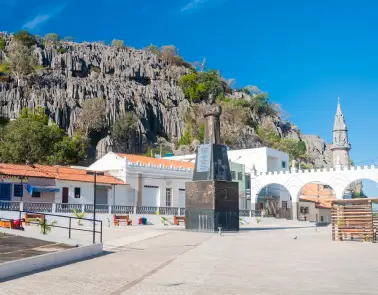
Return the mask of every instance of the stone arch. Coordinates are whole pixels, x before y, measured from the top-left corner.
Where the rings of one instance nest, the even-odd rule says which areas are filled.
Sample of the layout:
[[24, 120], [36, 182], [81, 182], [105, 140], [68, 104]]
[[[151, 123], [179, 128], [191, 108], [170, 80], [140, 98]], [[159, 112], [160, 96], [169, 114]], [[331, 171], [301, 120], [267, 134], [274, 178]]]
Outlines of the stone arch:
[[[315, 196], [320, 195], [321, 197], [330, 198], [335, 198], [336, 196], [336, 194], [334, 188], [330, 184], [323, 181], [309, 181], [306, 183], [299, 189], [297, 197], [298, 199], [299, 200], [304, 190], [307, 186], [312, 185], [316, 185], [327, 186], [329, 187], [323, 188], [323, 190], [327, 190], [327, 192], [323, 192], [320, 188], [317, 188], [321, 191], [313, 191], [313, 196]], [[308, 188], [308, 189], [310, 192], [311, 193], [312, 188]], [[328, 190], [332, 190], [332, 194], [328, 191]]]
[[310, 181], [301, 187], [298, 193], [298, 209], [297, 213], [298, 217], [298, 220], [304, 221], [317, 222], [324, 222], [329, 223], [331, 219], [331, 214], [330, 210], [331, 202], [325, 200], [336, 199], [336, 193], [332, 186], [327, 183], [323, 181]]
[[264, 210], [267, 217], [272, 217], [284, 219], [291, 219], [292, 197], [288, 189], [281, 183], [276, 183], [274, 181], [265, 185], [258, 190], [255, 197], [255, 210]]
[[[346, 196], [346, 191], [348, 190], [349, 186], [356, 182], [361, 181], [367, 180], [375, 183], [375, 184], [378, 188], [378, 179], [373, 177], [367, 177], [363, 176], [361, 177], [355, 177], [344, 187], [343, 192], [342, 194], [343, 198], [348, 198], [350, 197]], [[367, 196], [370, 197], [378, 197], [378, 195], [376, 196]], [[363, 190], [363, 183], [361, 189]]]
[[298, 195], [300, 188], [304, 185], [302, 180], [299, 178], [297, 174], [293, 175], [283, 184], [283, 185], [290, 193], [293, 202], [297, 202], [298, 200]]
[[337, 199], [342, 199], [343, 197], [343, 193], [344, 189], [349, 182], [350, 184], [350, 179], [344, 174], [340, 172], [338, 172], [334, 174], [325, 182], [328, 184], [334, 189], [336, 196]]

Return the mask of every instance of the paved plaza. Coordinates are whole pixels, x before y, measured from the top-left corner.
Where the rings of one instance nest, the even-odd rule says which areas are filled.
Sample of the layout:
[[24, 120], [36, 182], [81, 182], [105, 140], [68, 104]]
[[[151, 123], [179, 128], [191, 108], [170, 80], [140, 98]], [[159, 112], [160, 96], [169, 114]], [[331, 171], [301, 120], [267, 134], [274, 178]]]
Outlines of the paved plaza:
[[172, 227], [167, 228], [145, 227], [130, 227], [117, 229], [107, 229], [104, 235], [104, 241], [107, 252], [102, 256], [17, 278], [0, 283], [0, 295], [75, 294], [89, 295], [122, 294], [132, 295], [143, 294], [277, 294], [378, 294], [374, 278], [378, 271], [377, 245], [372, 243], [352, 242], [331, 242], [331, 228], [299, 228], [268, 230], [243, 230], [238, 233], [213, 234], [188, 232]]

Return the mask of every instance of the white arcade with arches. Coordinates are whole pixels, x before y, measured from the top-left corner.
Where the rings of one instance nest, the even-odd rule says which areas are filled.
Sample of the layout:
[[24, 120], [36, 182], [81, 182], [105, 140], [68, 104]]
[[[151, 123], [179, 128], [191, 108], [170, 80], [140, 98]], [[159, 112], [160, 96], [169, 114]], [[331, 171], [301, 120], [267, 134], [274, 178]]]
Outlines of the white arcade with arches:
[[297, 220], [297, 204], [299, 200], [300, 194], [305, 185], [312, 183], [319, 183], [329, 185], [333, 189], [337, 199], [342, 199], [346, 190], [351, 183], [362, 179], [366, 179], [378, 182], [378, 169], [374, 165], [368, 166], [361, 166], [343, 167], [339, 165], [335, 168], [331, 168], [304, 170], [300, 170], [293, 168], [289, 171], [261, 172], [252, 172], [251, 179], [251, 202], [252, 208], [255, 208], [255, 204], [258, 196], [262, 189], [269, 185], [276, 184], [282, 185], [290, 193], [292, 204], [293, 219]]

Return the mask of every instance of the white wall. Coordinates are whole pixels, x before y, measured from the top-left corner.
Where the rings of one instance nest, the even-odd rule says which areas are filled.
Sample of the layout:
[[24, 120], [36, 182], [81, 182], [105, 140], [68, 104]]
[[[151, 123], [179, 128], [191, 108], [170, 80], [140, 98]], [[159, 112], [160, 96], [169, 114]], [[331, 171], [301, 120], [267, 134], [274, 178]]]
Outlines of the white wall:
[[[94, 198], [94, 184], [85, 182], [66, 181], [62, 180], [56, 180], [56, 187], [60, 189], [60, 192], [55, 193], [55, 203], [62, 203], [62, 195], [63, 187], [69, 187], [69, 193], [68, 204], [93, 204]], [[108, 190], [108, 205], [127, 205], [128, 201], [128, 185], [111, 185], [107, 184], [97, 183], [98, 186], [108, 186], [112, 188]], [[75, 199], [74, 192], [75, 187], [81, 187], [81, 197]]]
[[[248, 173], [252, 172], [253, 165], [258, 172], [281, 171], [285, 171], [289, 170], [289, 155], [285, 153], [269, 148], [264, 147], [260, 148], [246, 149], [235, 150], [231, 150], [227, 151], [229, 160], [234, 163], [245, 164], [245, 172]], [[196, 157], [195, 153], [190, 155], [181, 156], [169, 157], [165, 159], [178, 160], [184, 160], [189, 161], [194, 163]], [[282, 160], [286, 162], [286, 168], [281, 168], [281, 164]]]
[[[144, 172], [142, 175], [142, 190], [144, 185], [157, 186], [159, 187], [159, 195], [158, 206], [162, 207], [166, 207], [166, 188], [172, 188], [171, 207], [179, 207], [179, 189], [185, 189], [185, 183], [192, 180], [192, 173], [178, 173], [174, 176], [165, 174], [159, 174]], [[127, 176], [127, 182], [129, 186], [129, 189], [135, 189], [135, 197], [137, 197], [138, 191], [138, 173], [135, 171], [128, 171]]]

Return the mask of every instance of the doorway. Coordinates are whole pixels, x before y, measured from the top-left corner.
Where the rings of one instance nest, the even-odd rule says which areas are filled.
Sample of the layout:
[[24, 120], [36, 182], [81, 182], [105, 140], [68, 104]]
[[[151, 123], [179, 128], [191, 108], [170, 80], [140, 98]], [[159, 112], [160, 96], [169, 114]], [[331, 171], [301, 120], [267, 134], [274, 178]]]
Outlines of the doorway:
[[69, 192], [69, 188], [67, 187], [63, 187], [62, 190], [62, 202], [63, 204], [67, 204], [68, 202]]

